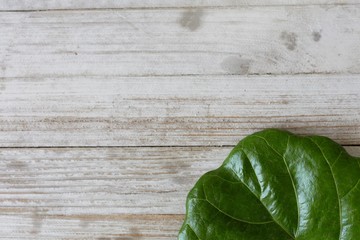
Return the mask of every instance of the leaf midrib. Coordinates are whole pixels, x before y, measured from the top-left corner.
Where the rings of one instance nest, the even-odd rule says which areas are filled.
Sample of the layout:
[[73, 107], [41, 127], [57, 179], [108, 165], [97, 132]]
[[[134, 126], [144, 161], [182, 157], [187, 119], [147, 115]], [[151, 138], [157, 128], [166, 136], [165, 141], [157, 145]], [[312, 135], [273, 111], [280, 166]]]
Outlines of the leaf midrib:
[[339, 235], [338, 239], [340, 239], [342, 230], [342, 220], [341, 222], [342, 211], [341, 207], [339, 191], [338, 188], [336, 180], [335, 182], [335, 177], [330, 163], [328, 159], [327, 159], [319, 145], [311, 138], [309, 137], [307, 137], [320, 151], [322, 155], [325, 160], [325, 161], [329, 167], [334, 183], [337, 196], [338, 201], [339, 217]]
[[[253, 191], [239, 178], [232, 168], [226, 168], [231, 170], [238, 180], [240, 182], [249, 189], [249, 191], [253, 194], [254, 194], [254, 196], [258, 198], [259, 201], [264, 207], [268, 212], [271, 217], [273, 218], [274, 222], [282, 228], [291, 238], [295, 240], [295, 237], [290, 234], [281, 223], [276, 220], [272, 217], [272, 215], [267, 208], [256, 194], [253, 193]], [[245, 152], [245, 149], [242, 149], [245, 154], [246, 154], [247, 158], [249, 159], [246, 153]], [[251, 166], [252, 166], [250, 160], [249, 161]]]
[[[292, 175], [291, 174], [289, 167], [284, 156], [285, 155], [282, 155], [270, 145], [268, 141], [263, 137], [257, 135], [253, 135], [263, 140], [264, 140], [268, 147], [270, 147], [279, 157], [283, 159], [285, 165], [291, 181], [294, 192], [295, 197], [297, 206], [296, 205], [297, 211], [297, 222], [296, 231], [294, 235], [297, 236], [298, 229], [300, 221], [300, 216], [299, 199], [298, 194], [296, 190], [295, 183]], [[289, 134], [286, 147], [284, 152], [286, 153], [286, 151], [287, 151], [290, 139], [290, 135]]]

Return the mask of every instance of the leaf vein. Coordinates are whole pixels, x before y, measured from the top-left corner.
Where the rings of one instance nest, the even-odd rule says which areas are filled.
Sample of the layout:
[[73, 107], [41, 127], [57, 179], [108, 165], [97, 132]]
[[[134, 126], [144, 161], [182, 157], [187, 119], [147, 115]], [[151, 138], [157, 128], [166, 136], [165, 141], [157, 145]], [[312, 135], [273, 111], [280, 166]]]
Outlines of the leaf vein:
[[[355, 189], [356, 189], [358, 185], [360, 182], [360, 177], [357, 182], [354, 186], [355, 187], [353, 187], [345, 194], [343, 194], [345, 195], [341, 197], [344, 198], [349, 194]], [[358, 162], [357, 160], [357, 164], [359, 167], [360, 168], [359, 160]]]
[[199, 240], [201, 240], [196, 233], [188, 223], [186, 224], [189, 228], [194, 234], [197, 238]]
[[252, 222], [237, 218], [228, 214], [217, 207], [213, 204], [207, 199], [199, 198], [191, 198], [195, 200], [204, 201], [208, 203], [217, 210], [218, 210], [218, 213], [221, 213], [226, 216], [229, 217], [234, 220], [248, 224], [258, 225], [263, 224], [268, 224], [274, 222], [274, 221], [255, 222]]
[[342, 223], [341, 219], [342, 215], [342, 211], [341, 206], [339, 192], [337, 184], [335, 180], [335, 177], [330, 163], [328, 159], [327, 159], [319, 145], [310, 137], [307, 137], [307, 139], [308, 139], [315, 144], [315, 145], [320, 151], [325, 160], [329, 167], [332, 175], [333, 179], [338, 200], [339, 214], [339, 226], [340, 224], [339, 238], [339, 240], [341, 235], [342, 229]]
[[[273, 217], [271, 213], [268, 208], [264, 205], [259, 196], [256, 196], [257, 195], [251, 190], [250, 189], [241, 179], [238, 180], [241, 182], [257, 197], [264, 207], [268, 212], [270, 215], [271, 216]], [[273, 218], [274, 222], [278, 224], [291, 238], [291, 239], [295, 239], [295, 237], [289, 233], [281, 223], [277, 221]], [[242, 149], [245, 154], [249, 160], [251, 166], [255, 173], [256, 175], [256, 173], [250, 161], [250, 160], [245, 152], [245, 149]], [[229, 168], [235, 175], [236, 176], [238, 177], [236, 173], [235, 173], [233, 169]]]
[[[296, 198], [297, 210], [298, 214], [297, 215], [297, 226], [295, 234], [296, 237], [297, 235], [298, 229], [300, 221], [299, 201], [299, 200], [295, 185], [294, 180], [290, 172], [290, 170], [285, 158], [284, 155], [282, 155], [270, 145], [268, 141], [263, 137], [257, 135], [253, 135], [255, 136], [263, 140], [264, 140], [268, 147], [270, 147], [277, 155], [283, 159], [285, 165], [291, 181], [294, 192], [295, 198]], [[287, 144], [284, 153], [285, 154], [287, 150], [290, 138], [290, 135], [289, 135], [287, 140]]]

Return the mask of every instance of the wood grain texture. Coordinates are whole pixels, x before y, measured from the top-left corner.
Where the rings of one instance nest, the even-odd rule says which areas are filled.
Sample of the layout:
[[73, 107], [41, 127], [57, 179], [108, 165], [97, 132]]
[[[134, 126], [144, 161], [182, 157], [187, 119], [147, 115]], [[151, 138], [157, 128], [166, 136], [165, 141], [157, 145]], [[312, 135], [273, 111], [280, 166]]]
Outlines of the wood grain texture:
[[[56, 148], [8, 149], [1, 149], [0, 176], [0, 238], [9, 239], [105, 239], [109, 240], [132, 239], [175, 239], [183, 219], [185, 200], [187, 193], [202, 174], [219, 166], [230, 151], [229, 147], [218, 148], [210, 147], [174, 147], [170, 148], [162, 147], [147, 148]], [[355, 156], [360, 156], [360, 147], [346, 147], [347, 151]]]
[[7, 209], [0, 209], [3, 213], [0, 217], [0, 228], [1, 234], [0, 239], [17, 239], [46, 240], [50, 239], [59, 240], [87, 240], [91, 239], [96, 240], [140, 240], [144, 239], [155, 240], [175, 240], [184, 218], [184, 215], [118, 215], [114, 214], [100, 215], [87, 215], [89, 214], [68, 216], [60, 215], [50, 215], [40, 210], [34, 209], [28, 211], [21, 209], [19, 215], [19, 210]]
[[219, 166], [229, 152], [230, 148], [178, 148], [152, 147], [150, 148], [79, 148], [11, 149], [1, 149], [0, 176], [1, 190], [0, 207], [19, 208], [46, 208], [53, 214], [64, 214], [71, 209], [72, 214], [159, 214], [184, 214], [184, 201], [189, 190], [199, 176], [204, 172]]
[[[358, 0], [271, 0], [245, 0], [165, 1], [61, 0], [2, 0], [0, 4], [0, 123], [0, 239], [86, 239], [109, 240], [151, 239], [155, 240], [175, 239], [183, 219], [186, 194], [202, 174], [220, 165], [235, 144], [246, 135], [265, 128], [284, 128], [296, 133], [325, 135], [345, 145], [360, 145], [360, 5]], [[354, 155], [360, 156], [360, 147], [346, 147]]]
[[226, 148], [103, 148], [57, 149], [1, 149], [0, 176], [0, 227], [1, 237], [7, 239], [13, 238], [20, 239], [99, 239], [175, 239], [183, 220], [185, 201], [187, 193], [200, 175], [209, 170], [217, 167], [224, 160], [230, 149]]
[[272, 6], [283, 5], [296, 5], [343, 4], [359, 4], [359, 0], [250, 0], [203, 0], [199, 1], [181, 0], [123, 0], [119, 1], [111, 0], [104, 0], [100, 1], [96, 0], [63, 0], [59, 1], [55, 0], [2, 0], [0, 6], [0, 10], [6, 11], [7, 10], [37, 10], [60, 9], [99, 9], [122, 8], [155, 8], [172, 7], [176, 8], [185, 7], [220, 7], [259, 6], [268, 5]]
[[55, 78], [5, 78], [1, 81], [0, 108], [0, 147], [41, 146], [177, 146], [234, 145], [244, 136], [265, 128], [281, 128], [304, 134], [315, 134], [328, 136], [342, 144], [360, 144], [360, 86], [359, 75], [299, 75], [295, 76], [225, 76], [191, 77], [90, 77]]
[[135, 76], [192, 75], [213, 75], [232, 74], [237, 75], [323, 73], [360, 73], [360, 5], [348, 6], [333, 5], [329, 6], [291, 6], [208, 9], [158, 9], [136, 10], [97, 11], [12, 12], [0, 14], [0, 74], [4, 77], [27, 77], [38, 78], [46, 76], [56, 77], [89, 76]]

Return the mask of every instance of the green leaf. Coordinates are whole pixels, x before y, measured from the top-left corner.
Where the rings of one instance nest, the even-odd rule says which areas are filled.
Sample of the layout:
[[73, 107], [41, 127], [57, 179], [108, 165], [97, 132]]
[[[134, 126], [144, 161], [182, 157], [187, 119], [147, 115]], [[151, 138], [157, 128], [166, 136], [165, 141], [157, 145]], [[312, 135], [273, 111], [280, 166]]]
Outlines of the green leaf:
[[186, 206], [186, 217], [179, 234], [179, 240], [213, 240], [217, 239], [226, 240], [323, 240], [355, 240], [360, 238], [360, 158], [352, 157], [338, 144], [326, 137], [316, 136], [301, 137], [285, 131], [270, 129], [256, 133], [245, 138], [233, 149], [222, 165], [217, 169], [207, 173], [200, 178], [188, 195]]

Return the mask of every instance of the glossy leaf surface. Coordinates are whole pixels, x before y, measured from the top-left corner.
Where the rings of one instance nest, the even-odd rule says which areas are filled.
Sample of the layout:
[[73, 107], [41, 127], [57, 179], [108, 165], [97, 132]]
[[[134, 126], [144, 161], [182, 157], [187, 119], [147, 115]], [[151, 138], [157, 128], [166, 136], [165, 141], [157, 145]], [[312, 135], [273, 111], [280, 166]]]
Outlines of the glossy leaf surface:
[[186, 218], [179, 234], [180, 240], [276, 240], [288, 240], [292, 239], [301, 240], [349, 240], [360, 239], [360, 158], [350, 156], [340, 145], [325, 137], [317, 136], [301, 137], [282, 130], [269, 129], [256, 133], [245, 138], [234, 148], [221, 167], [202, 176], [188, 195], [186, 206]]

